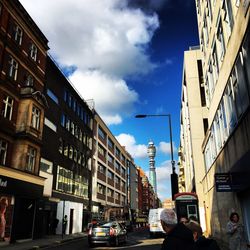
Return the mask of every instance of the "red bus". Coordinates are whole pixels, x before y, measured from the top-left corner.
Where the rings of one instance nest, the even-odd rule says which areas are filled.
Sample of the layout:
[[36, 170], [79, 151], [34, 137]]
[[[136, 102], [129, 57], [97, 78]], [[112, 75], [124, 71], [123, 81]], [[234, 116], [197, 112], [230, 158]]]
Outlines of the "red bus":
[[175, 194], [174, 198], [175, 202], [175, 207], [177, 215], [178, 221], [179, 221], [181, 217], [186, 217], [186, 218], [195, 220], [199, 222], [200, 221], [199, 217], [198, 202], [198, 197], [195, 193], [189, 192], [182, 192], [184, 193], [179, 193]]

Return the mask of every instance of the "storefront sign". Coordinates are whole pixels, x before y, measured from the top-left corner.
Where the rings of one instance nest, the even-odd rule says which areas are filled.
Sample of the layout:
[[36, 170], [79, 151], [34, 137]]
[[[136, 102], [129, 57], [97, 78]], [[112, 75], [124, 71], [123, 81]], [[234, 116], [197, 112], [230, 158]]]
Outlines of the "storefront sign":
[[34, 197], [42, 197], [43, 195], [43, 186], [28, 182], [23, 181], [16, 179], [0, 175], [0, 193], [4, 193], [12, 195], [18, 195]]
[[232, 183], [231, 174], [229, 173], [217, 173], [219, 174], [215, 174], [215, 179], [216, 191], [219, 192], [232, 192]]

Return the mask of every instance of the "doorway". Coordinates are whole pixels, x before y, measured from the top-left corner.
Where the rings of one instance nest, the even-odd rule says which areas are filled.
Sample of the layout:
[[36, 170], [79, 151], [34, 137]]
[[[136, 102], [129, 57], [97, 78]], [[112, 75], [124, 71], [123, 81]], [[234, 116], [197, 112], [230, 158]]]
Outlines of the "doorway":
[[74, 209], [70, 209], [70, 219], [69, 223], [70, 221], [69, 228], [69, 234], [72, 234], [73, 230], [73, 225], [74, 213]]

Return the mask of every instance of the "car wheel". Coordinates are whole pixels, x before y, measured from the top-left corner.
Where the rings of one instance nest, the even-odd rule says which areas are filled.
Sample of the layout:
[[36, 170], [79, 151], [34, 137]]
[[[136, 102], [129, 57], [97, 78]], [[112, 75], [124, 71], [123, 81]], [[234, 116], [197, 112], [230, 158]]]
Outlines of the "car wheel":
[[126, 243], [128, 238], [127, 233], [124, 237], [124, 243]]
[[115, 239], [115, 246], [119, 246], [119, 240], [118, 235]]
[[95, 247], [94, 246], [94, 244], [90, 242], [89, 241], [88, 246], [91, 248]]

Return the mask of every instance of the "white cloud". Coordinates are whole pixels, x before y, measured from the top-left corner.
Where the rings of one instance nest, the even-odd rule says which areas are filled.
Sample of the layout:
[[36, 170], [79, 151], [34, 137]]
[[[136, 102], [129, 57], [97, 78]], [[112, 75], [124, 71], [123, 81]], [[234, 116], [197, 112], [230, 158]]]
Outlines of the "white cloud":
[[[159, 21], [156, 14], [145, 14], [141, 10], [127, 7], [126, 1], [120, 2], [116, 0], [74, 0], [74, 4], [69, 0], [20, 0], [28, 12], [38, 25], [48, 39], [51, 53], [62, 67], [70, 67], [74, 66], [77, 70], [71, 79], [83, 97], [94, 98], [98, 113], [110, 123], [121, 123], [123, 114], [120, 110], [125, 110], [125, 114], [134, 104], [138, 98], [138, 94], [134, 91], [129, 89], [126, 82], [123, 79], [129, 75], [138, 74], [145, 74], [153, 70], [156, 66], [151, 62], [147, 51], [147, 47], [155, 31], [159, 26]], [[103, 93], [107, 94], [109, 90], [108, 98], [108, 103], [104, 105], [104, 100]], [[114, 100], [114, 105], [108, 105]], [[109, 87], [105, 91], [104, 86]], [[105, 82], [103, 87], [103, 78]], [[117, 103], [118, 107], [114, 108]], [[79, 82], [75, 82], [76, 78]]]
[[[159, 151], [165, 154], [171, 154], [171, 147], [170, 143], [164, 142], [160, 142], [159, 145], [158, 150], [159, 148]], [[173, 152], [175, 152], [177, 150], [174, 144], [174, 141], [173, 143]]]
[[96, 109], [101, 115], [104, 121], [108, 124], [118, 124], [122, 122], [122, 118], [121, 115], [127, 115], [132, 112], [133, 106], [138, 100], [138, 94], [133, 90], [129, 89], [124, 80], [104, 74], [98, 71], [89, 71], [83, 72], [76, 70], [70, 77], [71, 81], [85, 99], [94, 99], [96, 104]]
[[122, 146], [125, 146], [127, 151], [130, 153], [133, 158], [147, 158], [147, 145], [141, 144], [136, 144], [136, 140], [135, 140], [134, 136], [133, 136], [129, 134], [121, 134], [117, 136], [116, 137], [116, 138]]

